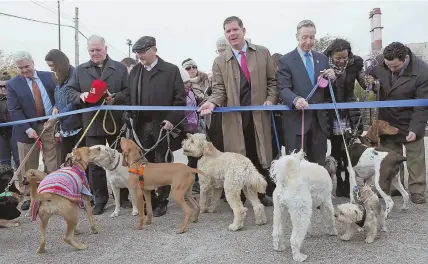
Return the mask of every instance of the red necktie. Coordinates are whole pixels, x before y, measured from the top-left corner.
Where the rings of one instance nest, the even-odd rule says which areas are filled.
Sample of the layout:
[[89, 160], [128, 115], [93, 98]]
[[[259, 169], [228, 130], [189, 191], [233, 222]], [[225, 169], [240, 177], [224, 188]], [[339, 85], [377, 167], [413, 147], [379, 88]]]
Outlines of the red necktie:
[[246, 57], [243, 51], [242, 50], [238, 53], [241, 55], [241, 67], [246, 78], [249, 83], [251, 83], [250, 75], [247, 65]]
[[30, 79], [32, 79], [32, 88], [35, 104], [36, 109], [36, 113], [37, 117], [45, 116], [45, 111], [43, 102], [40, 90], [34, 77]]

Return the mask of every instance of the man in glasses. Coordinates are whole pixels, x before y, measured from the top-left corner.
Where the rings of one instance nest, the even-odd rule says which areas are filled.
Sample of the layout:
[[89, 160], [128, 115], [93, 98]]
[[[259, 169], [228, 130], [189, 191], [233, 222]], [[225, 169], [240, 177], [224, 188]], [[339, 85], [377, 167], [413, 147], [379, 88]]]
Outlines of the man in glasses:
[[[132, 49], [137, 55], [141, 63], [137, 64], [130, 72], [130, 99], [131, 105], [144, 106], [186, 106], [186, 98], [184, 84], [178, 67], [161, 59], [157, 54], [156, 39], [150, 36], [144, 36], [135, 43]], [[130, 118], [132, 115], [133, 121], [133, 126], [138, 139], [133, 138], [139, 141], [144, 149], [150, 149], [156, 144], [160, 133], [162, 133], [161, 138], [166, 134], [160, 129], [170, 130], [185, 118], [183, 111], [136, 111], [132, 113], [126, 112], [124, 115], [124, 121], [131, 127]], [[154, 216], [159, 217], [166, 213], [171, 186], [167, 185], [157, 189], [157, 194], [153, 190], [151, 196]], [[166, 156], [168, 148], [168, 142], [165, 138], [151, 151], [146, 153], [145, 158], [152, 163], [162, 163], [166, 162]], [[171, 145], [180, 140], [180, 136], [171, 140]], [[176, 150], [175, 145], [170, 147], [172, 151]]]

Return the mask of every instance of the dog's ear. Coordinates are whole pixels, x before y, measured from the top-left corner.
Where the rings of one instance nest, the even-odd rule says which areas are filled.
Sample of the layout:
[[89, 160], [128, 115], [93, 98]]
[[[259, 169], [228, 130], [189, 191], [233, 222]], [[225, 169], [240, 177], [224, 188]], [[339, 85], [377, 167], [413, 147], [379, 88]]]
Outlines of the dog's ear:
[[128, 160], [128, 152], [123, 152], [122, 155], [123, 159], [122, 160], [122, 166], [127, 167], [128, 165], [127, 158]]
[[206, 145], [205, 149], [204, 150], [203, 155], [211, 156], [213, 154], [214, 148], [214, 147], [212, 143], [208, 142]]
[[189, 133], [188, 134], [187, 132], [186, 136], [188, 139], [193, 135]]

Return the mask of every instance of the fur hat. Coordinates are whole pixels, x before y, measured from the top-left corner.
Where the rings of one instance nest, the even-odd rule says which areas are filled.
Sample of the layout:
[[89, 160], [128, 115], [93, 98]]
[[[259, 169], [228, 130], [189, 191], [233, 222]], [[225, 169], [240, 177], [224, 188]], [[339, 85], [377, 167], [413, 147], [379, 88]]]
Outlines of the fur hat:
[[104, 95], [106, 94], [107, 88], [107, 84], [103, 81], [99, 79], [97, 79], [93, 81], [92, 84], [88, 97], [87, 96], [86, 102], [94, 104], [101, 100]]
[[182, 67], [179, 67], [180, 72], [182, 80], [183, 80], [183, 83], [190, 81], [190, 76], [188, 72]]

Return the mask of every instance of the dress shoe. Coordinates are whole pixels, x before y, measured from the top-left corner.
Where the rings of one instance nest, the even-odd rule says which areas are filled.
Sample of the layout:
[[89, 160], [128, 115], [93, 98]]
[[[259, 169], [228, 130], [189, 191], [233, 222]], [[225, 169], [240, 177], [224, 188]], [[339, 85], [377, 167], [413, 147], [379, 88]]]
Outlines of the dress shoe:
[[153, 216], [155, 217], [159, 217], [165, 215], [167, 211], [167, 205], [161, 205], [157, 207], [153, 210]]
[[416, 193], [412, 193], [414, 194], [411, 194], [411, 201], [416, 204], [422, 204], [426, 203], [426, 200], [423, 194]]
[[30, 200], [26, 200], [22, 203], [21, 207], [21, 211], [22, 210], [24, 211], [29, 210], [31, 200], [30, 202]]
[[104, 212], [105, 204], [95, 204], [95, 206], [93, 208], [93, 215], [99, 215], [103, 213]]

